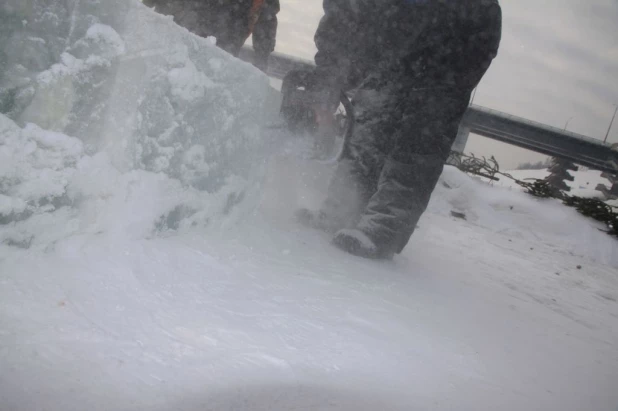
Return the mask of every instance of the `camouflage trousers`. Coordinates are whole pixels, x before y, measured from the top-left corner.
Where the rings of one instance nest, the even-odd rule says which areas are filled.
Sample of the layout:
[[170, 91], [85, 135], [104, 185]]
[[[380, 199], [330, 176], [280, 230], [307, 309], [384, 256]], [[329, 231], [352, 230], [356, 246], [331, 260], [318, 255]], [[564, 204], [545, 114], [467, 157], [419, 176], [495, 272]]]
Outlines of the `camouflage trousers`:
[[428, 204], [456, 136], [459, 124], [469, 102], [469, 92], [460, 92], [438, 88], [419, 89], [406, 85], [405, 80], [384, 76], [371, 76], [357, 91], [353, 100], [356, 119], [355, 133], [349, 145], [349, 156], [340, 162], [331, 182], [322, 210], [341, 222], [342, 228], [355, 228], [366, 234], [382, 253], [400, 253], [407, 244]]

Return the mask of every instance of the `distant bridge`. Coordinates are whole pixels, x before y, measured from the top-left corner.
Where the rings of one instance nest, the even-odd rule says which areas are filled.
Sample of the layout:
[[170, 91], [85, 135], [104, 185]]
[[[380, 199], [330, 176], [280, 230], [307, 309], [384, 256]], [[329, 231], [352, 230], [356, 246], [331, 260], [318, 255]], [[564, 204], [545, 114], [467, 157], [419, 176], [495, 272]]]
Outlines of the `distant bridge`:
[[[611, 145], [592, 138], [553, 127], [476, 105], [471, 105], [463, 118], [457, 139], [453, 147], [456, 151], [463, 152], [470, 133], [475, 134], [540, 153], [546, 155], [567, 159], [584, 166], [610, 173], [618, 174], [618, 150], [612, 149]], [[270, 58], [269, 68], [267, 74], [272, 77], [282, 79], [289, 70], [314, 67], [312, 62], [277, 53], [273, 53]], [[243, 48], [240, 58], [246, 61], [252, 61], [253, 51], [248, 48]]]
[[468, 108], [460, 126], [460, 136], [472, 133], [547, 155], [567, 159], [581, 165], [606, 172], [618, 173], [618, 150], [612, 148], [610, 144], [582, 135], [563, 130], [480, 106], [473, 105]]

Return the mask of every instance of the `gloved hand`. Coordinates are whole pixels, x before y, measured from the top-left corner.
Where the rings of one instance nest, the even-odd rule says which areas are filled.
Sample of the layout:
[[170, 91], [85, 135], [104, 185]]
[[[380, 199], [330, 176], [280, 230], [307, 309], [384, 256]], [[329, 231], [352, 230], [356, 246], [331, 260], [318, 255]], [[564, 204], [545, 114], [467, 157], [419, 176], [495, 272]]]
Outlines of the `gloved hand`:
[[296, 70], [288, 73], [283, 81], [282, 88], [283, 99], [281, 113], [290, 128], [295, 131], [308, 131], [312, 133], [321, 132], [331, 135], [334, 124], [334, 114], [340, 104], [341, 90], [332, 84], [328, 78], [321, 76], [314, 70]]
[[308, 75], [306, 90], [314, 93], [318, 98], [314, 108], [319, 112], [332, 114], [336, 111], [339, 105], [342, 89], [340, 80], [329, 73], [316, 68]]

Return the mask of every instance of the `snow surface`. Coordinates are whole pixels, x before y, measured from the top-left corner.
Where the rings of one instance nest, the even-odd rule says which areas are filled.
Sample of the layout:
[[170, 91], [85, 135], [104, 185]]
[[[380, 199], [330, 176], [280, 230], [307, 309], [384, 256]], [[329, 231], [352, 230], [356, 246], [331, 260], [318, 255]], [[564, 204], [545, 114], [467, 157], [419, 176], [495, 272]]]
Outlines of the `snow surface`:
[[[9, 410], [451, 410], [615, 410], [618, 406], [618, 242], [598, 230], [601, 226], [553, 200], [538, 200], [516, 190], [488, 185], [447, 167], [416, 233], [404, 253], [390, 262], [374, 262], [352, 257], [330, 246], [328, 235], [301, 227], [292, 219], [295, 207], [319, 205], [332, 168], [300, 159], [294, 144], [272, 157], [273, 139], [259, 127], [273, 120], [277, 105], [267, 79], [249, 65], [235, 60], [133, 0], [80, 1], [8, 0], [0, 7], [0, 18], [8, 22], [0, 32], [0, 43], [8, 58], [0, 89], [15, 97], [6, 115], [0, 115], [0, 410]], [[466, 220], [451, 217], [452, 210], [465, 214]]]
[[[609, 180], [601, 176], [602, 172], [595, 170], [591, 170], [580, 166], [578, 171], [568, 171], [574, 178], [574, 182], [566, 181], [571, 190], [568, 194], [584, 197], [596, 197], [603, 198], [602, 192], [596, 190], [597, 184], [602, 184], [608, 187], [612, 185]], [[507, 173], [520, 180], [527, 181], [525, 180], [543, 179], [551, 173], [546, 169], [543, 170], [521, 170], [507, 171]], [[500, 181], [495, 184], [505, 187], [521, 188], [508, 178], [500, 177]]]
[[[199, 229], [148, 239], [110, 233], [74, 235], [40, 251], [16, 249], [2, 260], [0, 355], [0, 399], [10, 410], [149, 409], [173, 410], [400, 409], [518, 409], [613, 410], [616, 406], [618, 287], [615, 240], [596, 231], [590, 222], [568, 208], [479, 183], [449, 167], [439, 187], [417, 233], [403, 255], [388, 263], [371, 262], [345, 255], [328, 245], [328, 236], [299, 227], [287, 215], [287, 204], [277, 204], [276, 195], [301, 202], [306, 190], [282, 192], [281, 188], [301, 177], [274, 175], [263, 206], [239, 225], [214, 235]], [[467, 214], [467, 221], [449, 217], [453, 207]]]

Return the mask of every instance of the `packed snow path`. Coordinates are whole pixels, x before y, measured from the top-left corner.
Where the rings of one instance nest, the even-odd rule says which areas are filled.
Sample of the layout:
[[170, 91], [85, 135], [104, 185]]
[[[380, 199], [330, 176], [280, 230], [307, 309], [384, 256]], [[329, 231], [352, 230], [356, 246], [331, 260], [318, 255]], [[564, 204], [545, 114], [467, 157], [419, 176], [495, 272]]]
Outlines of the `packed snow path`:
[[489, 186], [447, 167], [416, 234], [403, 254], [390, 262], [371, 262], [343, 254], [329, 245], [329, 236], [298, 226], [291, 217], [295, 207], [319, 205], [331, 168], [301, 160], [296, 145], [288, 146], [259, 130], [276, 115], [277, 105], [267, 78], [249, 65], [237, 61], [133, 0], [6, 0], [0, 7], [0, 41], [4, 70], [0, 75], [0, 206], [0, 411], [137, 410], [611, 410], [618, 408], [618, 257], [616, 240], [598, 231], [602, 227], [554, 201], [535, 200], [516, 190]]
[[[444, 201], [454, 189], [442, 188], [405, 254], [390, 262], [372, 262], [348, 256], [332, 248], [323, 234], [302, 228], [265, 207], [239, 227], [213, 236], [197, 232], [147, 240], [130, 240], [104, 235], [73, 236], [46, 252], [18, 251], [3, 261], [0, 282], [0, 401], [6, 410], [278, 410], [301, 409], [340, 410], [484, 409], [503, 410], [614, 410], [618, 401], [615, 383], [618, 379], [618, 313], [616, 268], [591, 257], [587, 248], [576, 254], [552, 230], [551, 223], [532, 228], [514, 224], [518, 221], [541, 224], [534, 213], [552, 213], [573, 223], [561, 233], [571, 238], [586, 234], [586, 220], [558, 204], [537, 202], [523, 195], [467, 181], [465, 191], [502, 191], [491, 208], [490, 220], [499, 216], [510, 225], [497, 230], [486, 227], [486, 218], [471, 223], [450, 217], [445, 209], [457, 199], [475, 200], [462, 192]], [[615, 246], [613, 239], [594, 232], [591, 247]], [[445, 181], [466, 182], [467, 177], [449, 169]]]

